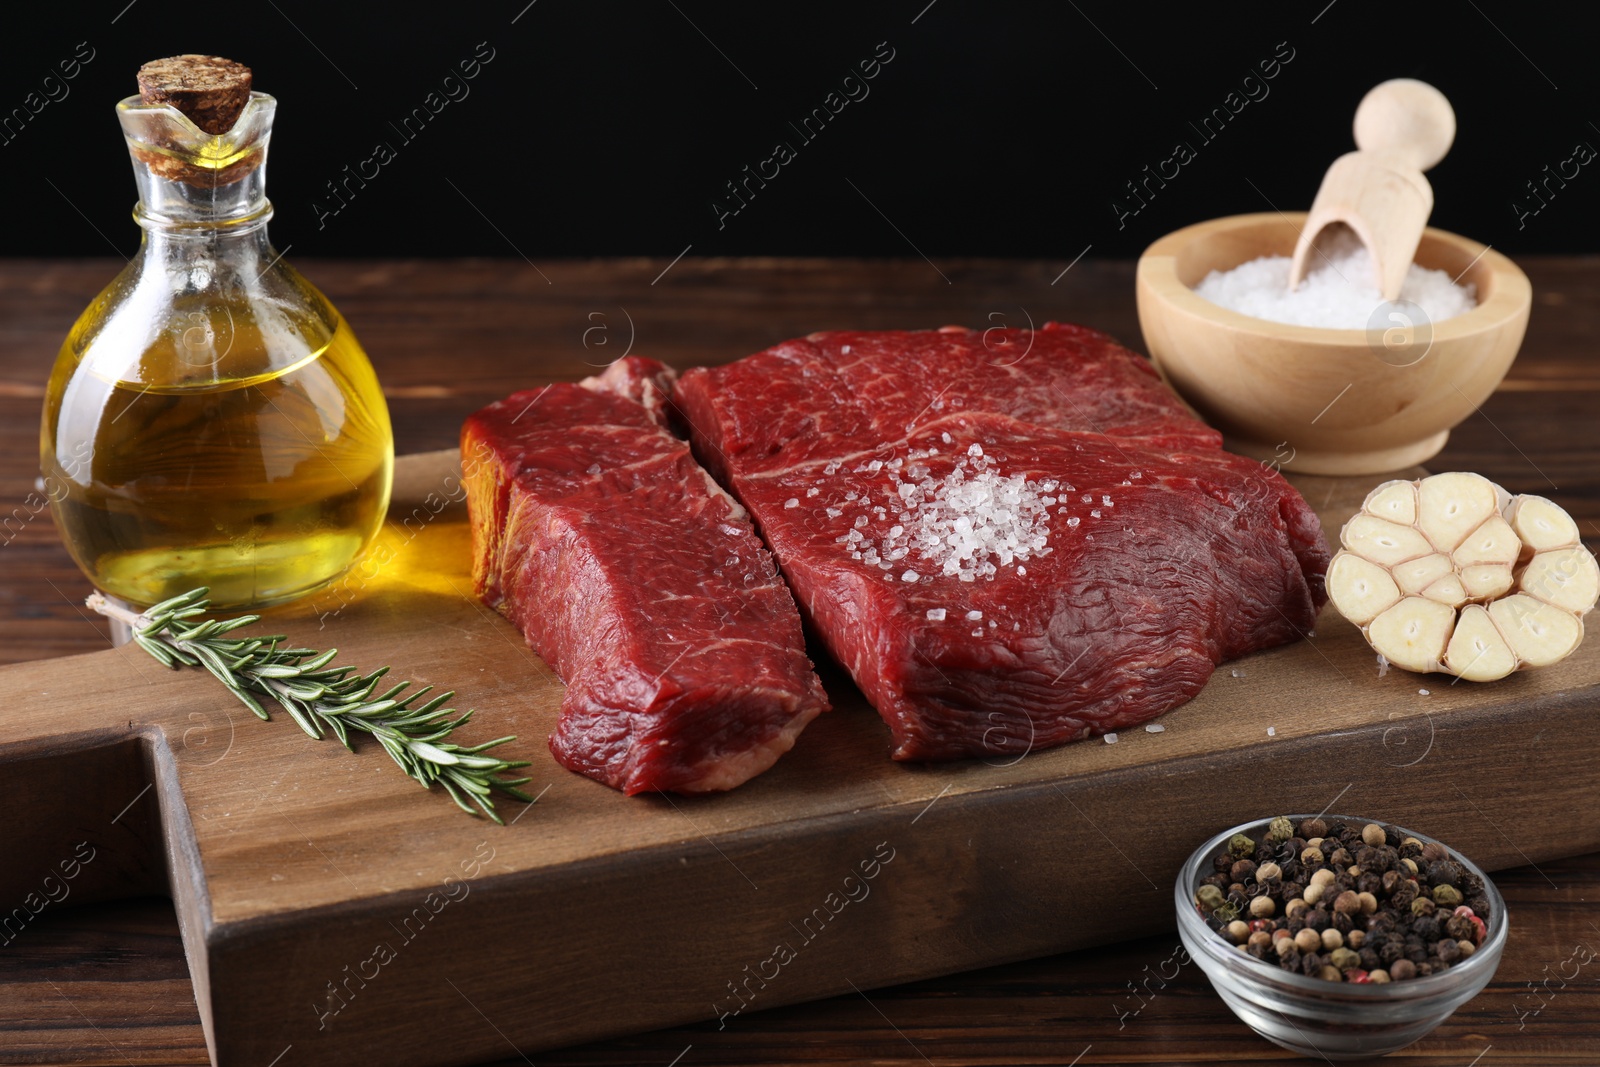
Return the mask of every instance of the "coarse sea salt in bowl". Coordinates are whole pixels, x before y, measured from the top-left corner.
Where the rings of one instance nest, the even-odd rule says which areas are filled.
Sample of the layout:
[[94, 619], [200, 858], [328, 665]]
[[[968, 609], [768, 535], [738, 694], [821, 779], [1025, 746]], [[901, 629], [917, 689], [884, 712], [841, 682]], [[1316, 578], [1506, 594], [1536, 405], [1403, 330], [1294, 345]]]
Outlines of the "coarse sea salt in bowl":
[[1473, 413], [1502, 381], [1521, 345], [1531, 305], [1531, 286], [1522, 271], [1507, 258], [1474, 241], [1430, 227], [1424, 232], [1415, 257], [1416, 266], [1445, 273], [1476, 296], [1471, 309], [1434, 323], [1420, 306], [1405, 301], [1377, 306], [1360, 327], [1334, 328], [1273, 322], [1224, 307], [1195, 292], [1206, 278], [1265, 256], [1290, 256], [1306, 217], [1303, 213], [1263, 213], [1216, 219], [1179, 230], [1154, 242], [1139, 260], [1136, 282], [1138, 313], [1147, 348], [1163, 377], [1203, 418], [1225, 434], [1230, 448], [1288, 470], [1320, 474], [1371, 474], [1400, 470], [1426, 461], [1444, 447], [1450, 429]]
[[[1277, 963], [1252, 958], [1209, 927], [1196, 906], [1195, 897], [1203, 877], [1212, 871], [1212, 858], [1225, 850], [1236, 833], [1262, 841], [1272, 820], [1266, 819], [1240, 825], [1218, 834], [1195, 851], [1181, 869], [1174, 889], [1180, 940], [1230, 1009], [1257, 1033], [1280, 1046], [1313, 1059], [1342, 1060], [1380, 1056], [1407, 1047], [1428, 1034], [1485, 988], [1497, 969], [1508, 937], [1509, 923], [1503, 897], [1485, 873], [1458, 852], [1446, 848], [1451, 858], [1483, 882], [1482, 893], [1489, 905], [1485, 936], [1472, 954], [1440, 973], [1382, 984], [1336, 982], [1284, 970]], [[1360, 826], [1379, 820], [1324, 814], [1322, 821]], [[1423, 834], [1394, 826], [1401, 837], [1413, 837], [1423, 844], [1443, 844]], [[1305, 816], [1288, 816], [1297, 827]]]

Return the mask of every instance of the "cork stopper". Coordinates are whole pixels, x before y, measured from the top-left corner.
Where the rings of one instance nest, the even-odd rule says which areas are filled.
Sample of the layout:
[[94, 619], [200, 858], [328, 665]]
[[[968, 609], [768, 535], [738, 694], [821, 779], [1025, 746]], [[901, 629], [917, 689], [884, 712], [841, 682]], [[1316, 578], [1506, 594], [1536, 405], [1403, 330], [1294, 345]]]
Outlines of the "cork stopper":
[[251, 96], [252, 71], [242, 64], [217, 56], [186, 54], [147, 62], [138, 70], [137, 79], [142, 102], [149, 105], [170, 104], [207, 133], [219, 136], [231, 130]]

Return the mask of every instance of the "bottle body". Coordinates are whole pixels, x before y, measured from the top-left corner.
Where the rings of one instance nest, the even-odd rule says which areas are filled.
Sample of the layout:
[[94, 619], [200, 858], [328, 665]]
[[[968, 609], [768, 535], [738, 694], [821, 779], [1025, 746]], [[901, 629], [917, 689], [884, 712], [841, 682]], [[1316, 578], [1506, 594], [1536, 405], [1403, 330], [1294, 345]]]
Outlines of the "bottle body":
[[56, 524], [76, 561], [100, 591], [145, 607], [204, 584], [216, 608], [262, 607], [308, 594], [343, 575], [377, 533], [387, 508], [393, 468], [392, 434], [386, 404], [368, 357], [329, 300], [281, 259], [267, 239], [266, 158], [276, 101], [253, 92], [229, 131], [209, 134], [173, 107], [127, 98], [117, 108], [141, 197], [133, 215], [145, 233], [138, 253], [72, 326], [48, 382], [41, 432], [41, 464]]
[[59, 530], [77, 562], [100, 590], [145, 606], [204, 583], [218, 607], [264, 606], [302, 596], [343, 575], [376, 533], [387, 506], [392, 474], [392, 435], [386, 407], [372, 367], [354, 334], [325, 297], [273, 254], [263, 232], [231, 238], [254, 243], [254, 248], [172, 247], [148, 237], [139, 255], [78, 320], [63, 345], [48, 386], [41, 441], [42, 465]]

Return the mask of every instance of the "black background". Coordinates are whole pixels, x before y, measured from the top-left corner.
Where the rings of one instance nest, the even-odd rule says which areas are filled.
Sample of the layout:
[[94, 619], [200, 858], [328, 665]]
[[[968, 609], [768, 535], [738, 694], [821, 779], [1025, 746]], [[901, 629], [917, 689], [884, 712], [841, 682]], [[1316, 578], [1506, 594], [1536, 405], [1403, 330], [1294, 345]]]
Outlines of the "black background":
[[[1430, 175], [1437, 195], [1433, 223], [1514, 253], [1591, 251], [1596, 247], [1600, 162], [1585, 168], [1521, 221], [1514, 206], [1527, 182], [1570, 157], [1579, 141], [1600, 147], [1592, 34], [1573, 22], [1588, 5], [1364, 2], [1182, 5], [1141, 0], [1001, 4], [948, 0], [830, 5], [658, 0], [618, 3], [548, 0], [406, 6], [285, 0], [187, 5], [99, 0], [7, 11], [0, 115], [13, 113], [85, 41], [95, 57], [0, 147], [1, 255], [127, 255], [137, 243], [131, 174], [113, 109], [143, 60], [188, 51], [221, 53], [254, 67], [257, 87], [280, 99], [270, 164], [275, 243], [299, 256], [484, 256], [707, 255], [1024, 256], [1132, 256], [1165, 231], [1215, 215], [1308, 207], [1327, 163], [1351, 147], [1350, 118], [1363, 92], [1386, 77], [1417, 76], [1442, 88], [1456, 107], [1460, 129], [1452, 153]], [[894, 51], [862, 100], [850, 104], [808, 145], [790, 129], [882, 42]], [[389, 126], [423, 102], [483, 41], [495, 58], [408, 144]], [[1294, 56], [1209, 144], [1191, 128], [1284, 43]], [[721, 228], [712, 201], [783, 139], [798, 156]], [[1127, 182], [1168, 156], [1179, 139], [1198, 153], [1142, 210], [1120, 221], [1113, 206]], [[365, 159], [382, 139], [398, 154], [335, 215], [324, 184]]]

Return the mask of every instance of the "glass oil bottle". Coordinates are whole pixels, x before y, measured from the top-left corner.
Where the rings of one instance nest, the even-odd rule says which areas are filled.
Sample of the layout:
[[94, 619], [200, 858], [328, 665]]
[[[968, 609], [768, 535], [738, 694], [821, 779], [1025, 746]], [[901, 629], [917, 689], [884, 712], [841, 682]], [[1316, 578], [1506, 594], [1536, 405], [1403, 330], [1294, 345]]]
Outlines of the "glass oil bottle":
[[326, 298], [283, 260], [268, 241], [265, 158], [277, 101], [251, 91], [231, 129], [208, 134], [176, 107], [129, 97], [117, 109], [140, 191], [134, 218], [144, 231], [139, 253], [82, 314], [63, 343], [48, 385], [41, 437], [42, 471], [55, 487], [54, 517], [71, 554], [99, 590], [142, 607], [203, 584], [218, 608], [259, 607], [301, 597], [340, 577], [379, 531], [390, 493], [394, 449], [388, 411], [373, 369], [349, 326]]

